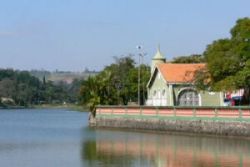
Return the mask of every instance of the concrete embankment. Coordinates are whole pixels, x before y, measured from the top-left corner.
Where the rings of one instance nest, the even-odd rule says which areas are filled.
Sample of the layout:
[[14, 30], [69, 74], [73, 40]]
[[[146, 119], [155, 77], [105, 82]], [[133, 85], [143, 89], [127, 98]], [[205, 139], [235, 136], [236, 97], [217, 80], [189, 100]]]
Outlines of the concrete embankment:
[[190, 133], [207, 134], [227, 136], [235, 136], [250, 137], [250, 123], [246, 122], [229, 122], [217, 121], [195, 120], [159, 120], [151, 119], [153, 120], [134, 119], [128, 118], [130, 119], [120, 118], [95, 118], [94, 124], [92, 124], [92, 126], [102, 128], [119, 128], [126, 129], [149, 130], [154, 131], [181, 132]]
[[215, 135], [229, 136], [233, 136], [250, 137], [250, 108], [224, 108], [226, 107], [216, 108], [211, 107], [207, 108], [201, 107], [194, 108], [160, 107], [159, 108], [153, 107], [139, 107], [105, 106], [101, 106], [97, 108], [96, 116], [91, 118], [89, 122], [91, 127], [128, 129], [145, 130], [167, 132], [178, 132], [193, 133]]

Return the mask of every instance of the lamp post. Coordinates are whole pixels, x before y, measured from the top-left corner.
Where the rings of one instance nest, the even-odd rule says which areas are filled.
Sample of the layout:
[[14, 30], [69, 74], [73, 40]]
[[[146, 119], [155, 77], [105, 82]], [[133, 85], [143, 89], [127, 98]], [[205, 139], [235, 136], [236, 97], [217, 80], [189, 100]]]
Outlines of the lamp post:
[[138, 63], [138, 104], [140, 107], [140, 65], [141, 61], [140, 63], [141, 56], [141, 52], [140, 54], [141, 50], [142, 47], [140, 45], [136, 47], [138, 48], [137, 49], [139, 50]]
[[[142, 48], [142, 46], [138, 45], [137, 48], [139, 50], [138, 63], [138, 104], [140, 107], [141, 103], [141, 96], [140, 91], [141, 77], [141, 64], [143, 64], [143, 58], [145, 55], [146, 54], [141, 52]], [[143, 103], [144, 101], [144, 87], [143, 90], [143, 94], [142, 99], [143, 97]]]

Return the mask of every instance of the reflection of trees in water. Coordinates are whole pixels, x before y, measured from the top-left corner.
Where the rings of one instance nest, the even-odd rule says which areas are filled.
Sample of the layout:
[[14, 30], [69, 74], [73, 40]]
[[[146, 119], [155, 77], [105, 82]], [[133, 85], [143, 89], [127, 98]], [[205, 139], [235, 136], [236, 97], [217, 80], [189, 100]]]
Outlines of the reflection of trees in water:
[[114, 152], [98, 150], [97, 146], [97, 142], [93, 140], [88, 140], [90, 141], [85, 141], [82, 146], [81, 156], [83, 161], [87, 161], [89, 166], [100, 166], [104, 167], [121, 166], [127, 166], [125, 167], [133, 166], [133, 161], [137, 158], [127, 154], [122, 155], [118, 154], [115, 154]]
[[89, 162], [89, 166], [95, 166], [97, 162], [103, 166], [154, 166], [181, 167], [188, 166], [197, 167], [201, 166], [205, 167], [216, 166], [250, 166], [250, 144], [249, 140], [210, 137], [202, 136], [171, 135], [130, 132], [121, 132], [105, 130], [96, 130], [96, 141], [90, 140], [83, 143], [82, 154], [82, 159]]
[[91, 141], [85, 141], [82, 145], [81, 156], [82, 160], [87, 160], [91, 166], [92, 165], [93, 165], [92, 163], [96, 161], [97, 160], [98, 160], [96, 145], [96, 141], [92, 140], [94, 141], [89, 140]]

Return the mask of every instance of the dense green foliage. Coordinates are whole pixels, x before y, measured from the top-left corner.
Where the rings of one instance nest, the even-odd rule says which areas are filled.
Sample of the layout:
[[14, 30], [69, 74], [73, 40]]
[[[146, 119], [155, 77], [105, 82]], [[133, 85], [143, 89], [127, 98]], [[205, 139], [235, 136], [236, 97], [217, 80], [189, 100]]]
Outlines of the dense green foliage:
[[[129, 56], [125, 56], [127, 57], [115, 58], [115, 63], [114, 63], [104, 68], [104, 70], [94, 77], [90, 77], [83, 82], [81, 89], [81, 99], [82, 103], [88, 106], [91, 111], [95, 111], [95, 106], [100, 104], [103, 105], [114, 105], [127, 104], [130, 102], [136, 102], [138, 97], [137, 95], [138, 87], [138, 67], [135, 66], [135, 61]], [[141, 104], [143, 104], [145, 100], [146, 94], [146, 85], [149, 79], [150, 75], [150, 71], [149, 67], [145, 65], [140, 65], [141, 77], [140, 87], [141, 99]]]
[[173, 63], [204, 63], [205, 61], [205, 59], [203, 55], [195, 54], [188, 56], [183, 56], [175, 57], [172, 62]]
[[15, 71], [11, 69], [0, 69], [0, 97], [1, 105], [12, 105], [25, 106], [39, 104], [55, 104], [53, 103], [61, 104], [65, 102], [69, 102], [72, 103], [76, 102], [78, 98], [78, 94], [81, 83], [82, 82], [78, 80], [74, 80], [72, 84], [67, 84], [63, 82], [58, 82], [60, 83], [55, 84], [51, 81], [46, 81], [45, 78], [41, 81], [37, 78], [33, 76], [32, 77], [28, 71]]
[[249, 100], [250, 77], [250, 18], [244, 18], [238, 20], [236, 24], [231, 30], [231, 37], [226, 39], [220, 39], [215, 41], [211, 44], [207, 46], [206, 50], [204, 53], [205, 60], [207, 63], [207, 69], [199, 73], [197, 80], [197, 85], [201, 85], [201, 83], [205, 83], [207, 87], [213, 90], [227, 91], [230, 90], [245, 89], [245, 98]]

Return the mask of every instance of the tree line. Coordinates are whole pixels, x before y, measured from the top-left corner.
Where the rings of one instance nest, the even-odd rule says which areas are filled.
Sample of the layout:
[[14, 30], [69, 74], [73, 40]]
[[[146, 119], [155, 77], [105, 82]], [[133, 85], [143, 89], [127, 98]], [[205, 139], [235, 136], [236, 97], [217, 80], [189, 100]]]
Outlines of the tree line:
[[42, 104], [61, 104], [65, 102], [68, 103], [76, 103], [78, 100], [79, 89], [81, 84], [81, 80], [74, 80], [70, 85], [64, 82], [60, 82], [56, 84], [51, 81], [46, 81], [45, 76], [42, 81], [35, 77], [30, 75], [29, 71], [21, 71], [10, 69], [0, 69], [0, 105], [3, 106], [9, 105], [26, 106]]

